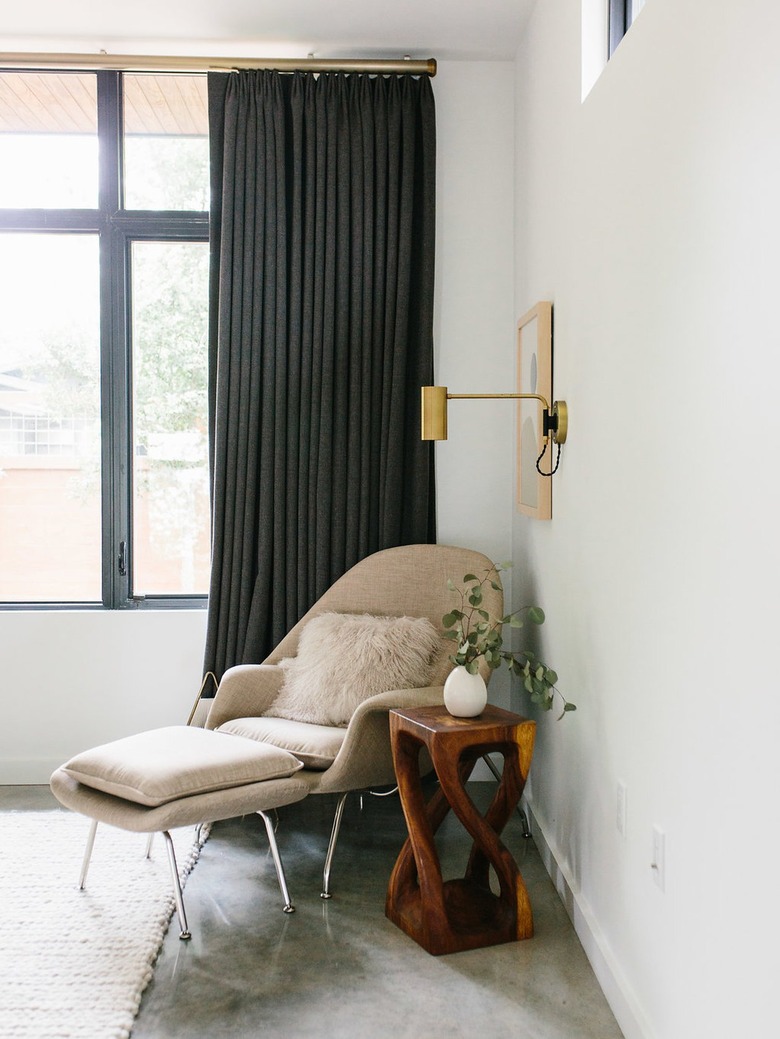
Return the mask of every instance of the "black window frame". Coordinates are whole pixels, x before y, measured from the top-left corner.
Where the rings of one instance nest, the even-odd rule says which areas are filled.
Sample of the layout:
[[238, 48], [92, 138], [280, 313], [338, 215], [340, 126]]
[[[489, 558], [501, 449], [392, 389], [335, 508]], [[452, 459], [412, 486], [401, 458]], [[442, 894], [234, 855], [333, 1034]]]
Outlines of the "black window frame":
[[[209, 242], [209, 214], [203, 211], [159, 211], [123, 209], [123, 72], [106, 70], [78, 70], [97, 76], [97, 128], [99, 147], [99, 188], [97, 209], [0, 209], [0, 232], [98, 234], [99, 240], [100, 290], [101, 497], [102, 541], [102, 602], [28, 601], [0, 602], [1, 609], [125, 609], [129, 608], [180, 609], [206, 608], [207, 594], [176, 594], [133, 595], [132, 510], [132, 384], [130, 254], [133, 241]], [[2, 72], [47, 71], [0, 68]]]

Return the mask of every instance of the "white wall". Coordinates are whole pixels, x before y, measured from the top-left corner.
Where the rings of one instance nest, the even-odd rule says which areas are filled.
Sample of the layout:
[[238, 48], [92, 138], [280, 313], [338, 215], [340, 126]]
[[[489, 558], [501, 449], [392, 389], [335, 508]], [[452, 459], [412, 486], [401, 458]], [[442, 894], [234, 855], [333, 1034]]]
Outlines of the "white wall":
[[[438, 151], [435, 352], [435, 379], [454, 393], [511, 392], [513, 388], [514, 328], [514, 240], [512, 218], [514, 207], [514, 70], [512, 62], [440, 62], [433, 84], [437, 111]], [[439, 542], [478, 548], [498, 562], [508, 557], [511, 544], [511, 504], [513, 500], [513, 407], [506, 401], [451, 401], [449, 407], [449, 440], [436, 444], [438, 528]]]
[[69, 757], [85, 748], [145, 729], [186, 722], [201, 681], [206, 611], [61, 611], [0, 612], [0, 657], [3, 674], [3, 722], [0, 728], [0, 783], [46, 783], [52, 771]]
[[[0, 613], [0, 660], [3, 666], [4, 704], [0, 741], [0, 783], [46, 782], [53, 768], [79, 750], [135, 731], [185, 720], [200, 682], [205, 626], [204, 611], [112, 611]], [[439, 177], [436, 308], [437, 378], [455, 391], [504, 390], [513, 356], [513, 204], [514, 68], [512, 62], [441, 63], [433, 86], [437, 108]], [[472, 546], [501, 561], [511, 553], [512, 409], [465, 403], [453, 418], [450, 442], [437, 446], [439, 470], [439, 538], [442, 542]], [[500, 675], [491, 685], [492, 700], [506, 696], [505, 679]]]
[[[543, 645], [567, 695], [581, 708], [559, 724], [543, 717], [532, 772], [533, 812], [582, 939], [627, 1036], [679, 1039], [775, 1034], [776, 1004], [762, 935], [774, 936], [778, 916], [771, 876], [776, 820], [778, 704], [775, 668], [779, 482], [773, 455], [780, 423], [772, 394], [780, 369], [777, 299], [780, 270], [780, 137], [774, 129], [780, 105], [780, 14], [774, 0], [707, 6], [692, 0], [650, 0], [584, 103], [580, 75], [581, 0], [537, 2], [517, 57], [516, 313], [545, 297], [555, 302], [555, 394], [570, 403], [570, 438], [554, 488], [554, 519], [547, 525], [515, 516], [514, 556], [525, 564], [514, 594], [518, 602], [532, 587], [548, 612]], [[652, 825], [666, 833], [666, 889], [661, 893], [650, 869]], [[616, 833], [616, 784], [622, 778], [628, 789], [627, 837]]]

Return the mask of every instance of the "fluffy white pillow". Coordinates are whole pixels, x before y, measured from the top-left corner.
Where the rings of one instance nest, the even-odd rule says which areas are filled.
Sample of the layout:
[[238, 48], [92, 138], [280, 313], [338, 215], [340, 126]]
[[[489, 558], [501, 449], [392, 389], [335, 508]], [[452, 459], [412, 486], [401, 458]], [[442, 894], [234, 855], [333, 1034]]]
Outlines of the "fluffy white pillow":
[[284, 685], [265, 715], [322, 725], [347, 725], [356, 708], [367, 698], [386, 690], [424, 687], [429, 684], [440, 645], [440, 634], [427, 618], [373, 616], [369, 615], [322, 613], [307, 623], [300, 636], [297, 657], [280, 660], [279, 665], [285, 672]]

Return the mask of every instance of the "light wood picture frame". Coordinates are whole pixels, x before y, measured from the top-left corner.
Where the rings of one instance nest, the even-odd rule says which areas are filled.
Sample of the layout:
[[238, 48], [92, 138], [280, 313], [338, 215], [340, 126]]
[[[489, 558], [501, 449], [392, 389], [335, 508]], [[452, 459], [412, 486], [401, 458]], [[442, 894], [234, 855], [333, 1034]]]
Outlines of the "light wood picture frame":
[[[543, 418], [543, 405], [538, 400], [517, 400], [517, 471], [516, 498], [517, 508], [521, 513], [537, 519], [548, 520], [552, 518], [552, 480], [540, 475], [536, 467], [536, 462], [544, 447]], [[517, 325], [517, 393], [540, 393], [552, 405], [552, 302], [540, 301], [520, 318]]]

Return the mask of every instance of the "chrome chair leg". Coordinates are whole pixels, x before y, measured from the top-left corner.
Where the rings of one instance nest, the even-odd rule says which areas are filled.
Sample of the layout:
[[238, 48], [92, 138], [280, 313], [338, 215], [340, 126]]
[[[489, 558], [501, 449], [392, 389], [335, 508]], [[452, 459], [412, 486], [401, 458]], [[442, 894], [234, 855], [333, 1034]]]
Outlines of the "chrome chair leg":
[[321, 893], [321, 898], [326, 900], [332, 897], [329, 888], [330, 875], [332, 863], [346, 800], [348, 796], [348, 792], [342, 793], [337, 804], [332, 830], [326, 855], [326, 859], [323, 874], [323, 889]]
[[284, 913], [292, 913], [296, 910], [291, 901], [287, 886], [282, 862], [276, 840], [273, 823], [271, 819], [265, 812], [258, 810], [257, 814], [261, 816], [265, 824], [271, 852], [275, 866], [279, 884], [285, 903], [283, 909]]
[[80, 874], [78, 886], [80, 890], [84, 889], [95, 840], [96, 833], [98, 825], [98, 821], [93, 819], [91, 823]]
[[[521, 818], [522, 831], [523, 838], [531, 838], [531, 834], [527, 817], [525, 812], [521, 805], [519, 803], [516, 810]], [[497, 781], [501, 780], [501, 773], [496, 766], [488, 754], [484, 754], [483, 759]]]
[[180, 929], [179, 939], [183, 940], [187, 940], [191, 938], [191, 933], [188, 928], [181, 886], [175, 854], [174, 843], [168, 830], [162, 832], [166, 843], [174, 890], [174, 894]]
[[151, 852], [153, 843], [154, 833], [148, 833], [145, 851], [145, 858], [151, 858]]

